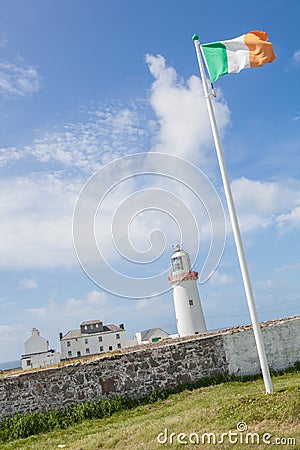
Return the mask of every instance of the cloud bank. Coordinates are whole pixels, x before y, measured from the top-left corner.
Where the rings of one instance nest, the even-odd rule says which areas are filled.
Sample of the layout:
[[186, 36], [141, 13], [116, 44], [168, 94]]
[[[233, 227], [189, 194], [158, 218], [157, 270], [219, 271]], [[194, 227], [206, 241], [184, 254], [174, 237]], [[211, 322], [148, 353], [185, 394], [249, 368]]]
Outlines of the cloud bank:
[[[151, 86], [148, 100], [138, 100], [128, 105], [117, 105], [86, 109], [79, 120], [64, 124], [58, 128], [43, 133], [22, 148], [2, 148], [2, 164], [7, 170], [6, 177], [0, 181], [0, 212], [2, 217], [0, 225], [0, 241], [3, 257], [0, 264], [2, 269], [31, 268], [40, 268], [77, 265], [72, 240], [72, 215], [77, 196], [88, 177], [105, 164], [120, 157], [143, 151], [170, 153], [187, 159], [195, 163], [208, 174], [216, 165], [209, 123], [200, 80], [195, 75], [186, 80], [181, 79], [173, 68], [168, 65], [162, 56], [147, 55], [145, 59], [154, 80]], [[274, 224], [282, 234], [300, 225], [300, 185], [296, 180], [285, 180], [270, 182], [248, 179], [244, 177], [231, 182], [242, 231], [256, 231]], [[6, 86], [20, 86], [14, 92], [20, 96], [39, 88], [39, 77], [36, 71], [29, 67], [18, 68], [2, 64], [2, 69], [15, 74], [15, 78], [20, 80], [14, 84], [7, 81]], [[136, 242], [140, 248], [146, 243], [153, 226], [141, 216], [132, 224]], [[219, 91], [215, 108], [221, 134], [225, 133], [230, 124], [230, 111]], [[107, 205], [106, 217], [108, 222], [121, 198], [116, 194]], [[204, 240], [210, 231], [209, 223], [202, 220], [203, 213], [199, 215], [200, 231]], [[171, 186], [175, 194], [185, 201], [189, 201], [181, 186]], [[155, 217], [155, 226], [170, 229], [168, 222], [162, 218]], [[128, 196], [136, 187], [136, 183], [132, 183], [124, 192]], [[166, 183], [155, 181], [155, 187], [168, 188]], [[10, 169], [18, 167], [18, 177]], [[32, 170], [28, 175], [28, 159]], [[101, 226], [100, 234], [106, 232]], [[22, 174], [25, 166], [27, 173]], [[22, 75], [26, 81], [21, 82]], [[196, 205], [192, 198], [191, 204]]]
[[1, 60], [0, 63], [0, 96], [7, 98], [15, 99], [20, 97], [24, 97], [32, 94], [40, 90], [41, 86], [41, 77], [35, 67], [27, 65], [25, 65], [23, 61], [19, 60], [15, 63], [10, 62]]

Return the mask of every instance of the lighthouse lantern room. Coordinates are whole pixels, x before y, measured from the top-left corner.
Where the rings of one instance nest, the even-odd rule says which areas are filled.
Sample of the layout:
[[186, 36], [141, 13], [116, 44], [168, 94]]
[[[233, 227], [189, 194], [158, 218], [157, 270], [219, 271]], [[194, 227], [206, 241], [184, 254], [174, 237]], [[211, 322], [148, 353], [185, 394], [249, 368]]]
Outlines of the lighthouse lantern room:
[[190, 255], [179, 246], [176, 246], [175, 250], [171, 258], [171, 271], [168, 280], [172, 286], [176, 318], [178, 333], [180, 337], [204, 333], [207, 331], [197, 285], [198, 276], [198, 272], [191, 270]]

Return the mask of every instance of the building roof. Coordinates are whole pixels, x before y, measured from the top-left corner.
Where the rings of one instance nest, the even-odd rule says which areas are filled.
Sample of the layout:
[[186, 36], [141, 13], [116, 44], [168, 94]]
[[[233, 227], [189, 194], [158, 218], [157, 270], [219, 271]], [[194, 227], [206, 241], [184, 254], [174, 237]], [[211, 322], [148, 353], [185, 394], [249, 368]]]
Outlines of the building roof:
[[168, 335], [169, 334], [160, 328], [158, 327], [154, 328], [153, 328], [141, 331], [141, 339], [142, 341], [146, 341], [149, 340], [154, 333], [159, 330]]
[[81, 337], [81, 331], [79, 330], [71, 330], [63, 336], [62, 340], [67, 339], [69, 339]]
[[[64, 335], [61, 340], [66, 340], [70, 339], [79, 338], [83, 336], [91, 336], [91, 334], [89, 333], [82, 333], [80, 329], [76, 330], [71, 330]], [[103, 331], [98, 331], [92, 334], [95, 335], [102, 334], [108, 332], [124, 332], [125, 330], [114, 324], [110, 324], [108, 325], [104, 325], [103, 327]], [[89, 324], [93, 323], [93, 324], [97, 322], [98, 321], [89, 321]], [[84, 322], [80, 325], [87, 324], [88, 324], [88, 322]]]
[[79, 325], [82, 326], [94, 324], [102, 324], [102, 321], [98, 320], [91, 320], [89, 321], [84, 321]]
[[114, 324], [110, 324], [108, 325], [104, 325], [103, 327], [103, 331], [109, 331], [114, 332], [125, 331], [124, 329]]
[[37, 355], [48, 354], [48, 353], [50, 354], [57, 353], [54, 349], [50, 349], [48, 350], [39, 352], [35, 352], [22, 355], [21, 354], [21, 359], [27, 359], [33, 356]]

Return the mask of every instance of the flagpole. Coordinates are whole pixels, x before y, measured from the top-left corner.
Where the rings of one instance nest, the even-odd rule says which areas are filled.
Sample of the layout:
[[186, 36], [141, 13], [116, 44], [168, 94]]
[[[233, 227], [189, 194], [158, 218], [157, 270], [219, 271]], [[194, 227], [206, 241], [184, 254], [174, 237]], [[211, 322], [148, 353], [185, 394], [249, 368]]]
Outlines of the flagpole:
[[198, 36], [194, 35], [193, 37], [201, 76], [208, 112], [218, 160], [226, 198], [235, 242], [245, 291], [252, 323], [257, 350], [266, 391], [267, 394], [273, 393], [273, 388], [269, 369], [261, 331], [249, 275], [238, 222], [229, 181], [223, 155], [222, 148], [211, 98], [208, 88], [201, 52], [200, 42]]

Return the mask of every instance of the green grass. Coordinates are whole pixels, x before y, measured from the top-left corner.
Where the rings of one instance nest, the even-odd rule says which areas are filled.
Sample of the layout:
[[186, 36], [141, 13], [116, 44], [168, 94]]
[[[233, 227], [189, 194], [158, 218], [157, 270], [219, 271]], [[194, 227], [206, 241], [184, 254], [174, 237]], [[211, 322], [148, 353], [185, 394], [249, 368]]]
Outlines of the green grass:
[[[300, 372], [296, 372], [273, 377], [275, 391], [274, 395], [266, 395], [262, 379], [247, 382], [237, 381], [227, 382], [212, 386], [207, 386], [192, 390], [185, 390], [176, 394], [165, 395], [166, 399], [159, 399], [153, 403], [141, 405], [132, 409], [120, 410], [107, 417], [100, 419], [85, 420], [73, 426], [63, 429], [58, 428], [50, 432], [0, 444], [1, 449], [12, 449], [37, 450], [62, 448], [78, 450], [114, 449], [135, 450], [142, 449], [153, 450], [167, 448], [192, 448], [203, 449], [207, 448], [240, 449], [300, 448]], [[224, 445], [182, 445], [177, 442], [178, 433], [186, 433], [188, 439], [190, 433], [196, 432], [200, 437], [205, 432], [216, 433], [219, 439], [221, 433], [225, 433], [231, 430], [236, 431], [237, 422], [245, 422], [248, 427], [248, 432], [259, 434], [260, 441], [264, 433], [272, 433], [271, 443], [276, 438], [295, 438], [297, 445], [239, 444], [228, 444], [228, 439]], [[166, 427], [170, 433], [176, 433], [174, 443], [162, 445], [157, 442], [157, 434], [164, 431]], [[237, 434], [244, 436], [245, 432]]]

